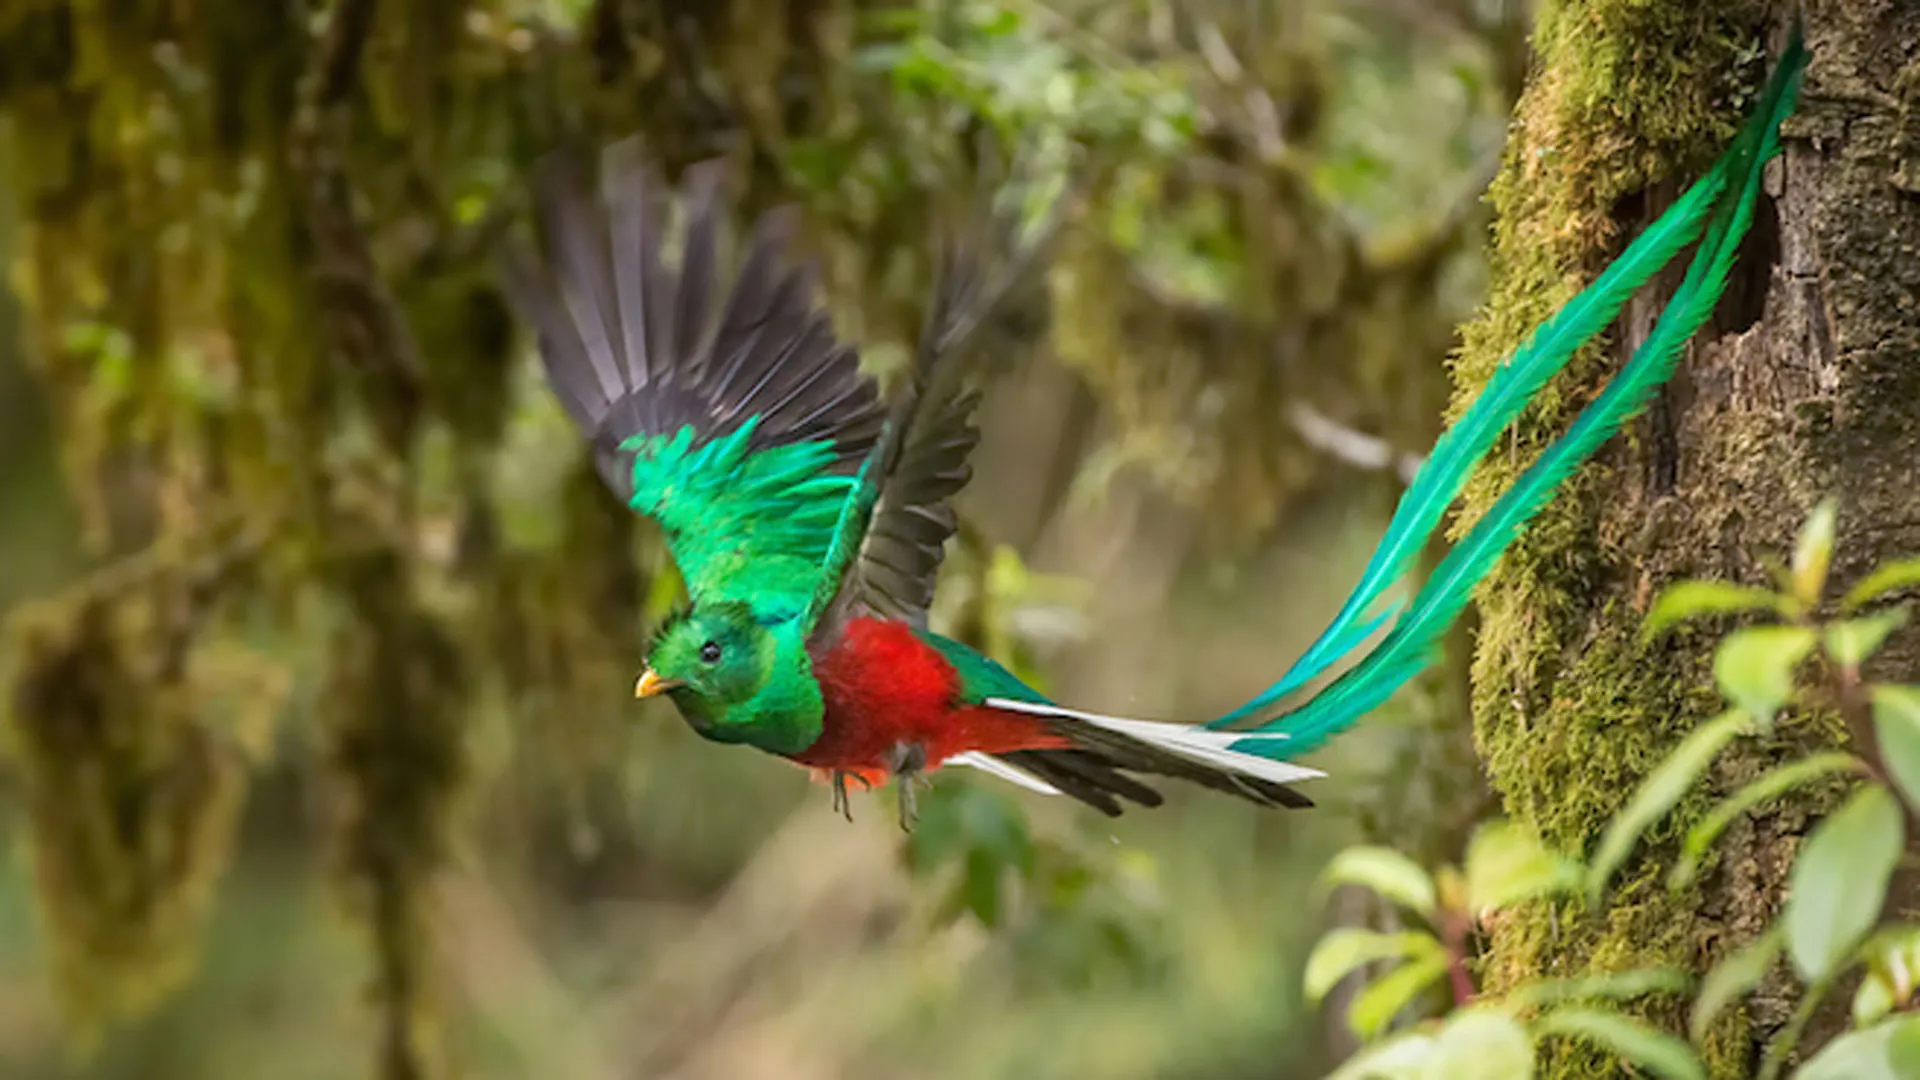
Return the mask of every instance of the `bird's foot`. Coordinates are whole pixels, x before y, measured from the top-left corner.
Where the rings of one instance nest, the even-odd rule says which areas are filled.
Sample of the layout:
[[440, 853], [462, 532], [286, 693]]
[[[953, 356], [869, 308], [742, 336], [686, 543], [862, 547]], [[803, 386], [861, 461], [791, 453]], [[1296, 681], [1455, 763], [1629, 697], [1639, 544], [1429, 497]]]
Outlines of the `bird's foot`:
[[847, 786], [849, 777], [860, 782], [864, 789], [870, 790], [872, 785], [868, 779], [858, 773], [852, 773], [842, 770], [836, 769], [831, 771], [832, 805], [832, 812], [840, 814], [850, 823], [853, 819], [851, 813], [851, 802]]
[[917, 793], [922, 786], [931, 786], [925, 775], [926, 753], [919, 744], [902, 743], [895, 746], [888, 762], [889, 771], [893, 774], [897, 792], [901, 829], [910, 834], [917, 823]]
[[900, 826], [903, 832], [911, 834], [917, 822], [916, 794], [914, 790], [914, 777], [910, 774], [898, 774], [895, 779], [898, 802]]
[[897, 788], [901, 828], [905, 832], [911, 834], [918, 822], [917, 805], [917, 792], [931, 789], [931, 781], [926, 773], [918, 771], [897, 774], [895, 780]]
[[846, 774], [836, 769], [832, 774], [831, 784], [832, 792], [832, 812], [841, 814], [848, 822], [852, 822], [849, 797], [846, 786]]

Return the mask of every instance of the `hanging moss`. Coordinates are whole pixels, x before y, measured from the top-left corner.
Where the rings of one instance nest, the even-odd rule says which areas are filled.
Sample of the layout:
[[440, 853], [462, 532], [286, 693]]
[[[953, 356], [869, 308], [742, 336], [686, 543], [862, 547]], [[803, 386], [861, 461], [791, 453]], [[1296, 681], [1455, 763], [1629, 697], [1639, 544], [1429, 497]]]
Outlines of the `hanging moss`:
[[348, 616], [334, 634], [329, 680], [322, 694], [327, 768], [333, 781], [333, 859], [350, 908], [371, 938], [374, 967], [373, 993], [380, 1006], [379, 1076], [391, 1080], [423, 1080], [441, 1073], [443, 1055], [435, 1019], [430, 931], [434, 879], [447, 860], [455, 802], [466, 770], [462, 721], [471, 681], [454, 637], [421, 602], [403, 564], [389, 551], [343, 560], [330, 570], [348, 598]]
[[95, 1033], [103, 1023], [140, 1013], [190, 974], [200, 925], [214, 884], [228, 859], [247, 767], [241, 743], [207, 723], [236, 687], [229, 672], [209, 671], [194, 643], [230, 566], [186, 559], [171, 565], [138, 564], [99, 579], [66, 598], [25, 608], [12, 624], [8, 644], [17, 665], [4, 734], [22, 778], [28, 817], [28, 851], [61, 999], [84, 1033]]

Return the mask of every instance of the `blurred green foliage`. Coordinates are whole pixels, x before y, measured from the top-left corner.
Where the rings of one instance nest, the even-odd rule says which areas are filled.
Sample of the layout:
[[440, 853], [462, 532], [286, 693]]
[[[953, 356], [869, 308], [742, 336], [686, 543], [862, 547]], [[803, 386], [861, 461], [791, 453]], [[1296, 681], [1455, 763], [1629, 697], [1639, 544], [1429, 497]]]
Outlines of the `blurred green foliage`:
[[[1870, 570], [1840, 597], [1832, 587], [1838, 505], [1826, 498], [1807, 515], [1788, 567], [1776, 567], [1772, 589], [1704, 579], [1678, 582], [1663, 591], [1645, 621], [1648, 638], [1684, 624], [1762, 613], [1778, 620], [1738, 626], [1714, 648], [1714, 682], [1728, 710], [1697, 725], [1662, 757], [1605, 828], [1586, 860], [1550, 851], [1524, 825], [1491, 820], [1474, 835], [1462, 866], [1432, 873], [1388, 848], [1354, 848], [1334, 857], [1326, 881], [1365, 886], [1419, 921], [1416, 928], [1393, 933], [1349, 927], [1323, 936], [1307, 963], [1306, 992], [1317, 1001], [1344, 979], [1379, 963], [1392, 965], [1356, 998], [1346, 1019], [1370, 1045], [1335, 1073], [1337, 1080], [1527, 1080], [1536, 1075], [1535, 1043], [1558, 1038], [1590, 1044], [1602, 1057], [1669, 1080], [1704, 1080], [1734, 1031], [1751, 1023], [1740, 1007], [1748, 997], [1792, 995], [1791, 1018], [1759, 1038], [1763, 1051], [1717, 1062], [1716, 1073], [1770, 1080], [1894, 1080], [1920, 1073], [1920, 1021], [1911, 1014], [1920, 931], [1888, 898], [1920, 795], [1920, 687], [1866, 679], [1862, 669], [1910, 613], [1898, 596], [1920, 583], [1920, 558], [1898, 558]], [[1703, 863], [1738, 857], [1722, 841], [1736, 820], [1795, 793], [1834, 808], [1792, 853], [1783, 908], [1776, 917], [1741, 932], [1700, 975], [1671, 968], [1625, 968], [1573, 979], [1533, 971], [1483, 994], [1474, 975], [1490, 961], [1473, 947], [1479, 932], [1527, 907], [1555, 905], [1559, 919], [1606, 922], [1613, 908], [1638, 902], [1614, 880], [1629, 854], [1662, 822], [1686, 824], [1685, 842], [1665, 884], [1675, 894], [1694, 886]], [[1684, 804], [1740, 742], [1756, 745], [1769, 760], [1762, 770], [1700, 812]], [[1849, 1020], [1809, 1047], [1815, 1017], [1843, 986], [1853, 990]], [[1661, 1029], [1650, 1000], [1690, 996], [1686, 1040]], [[1846, 723], [1854, 752], [1793, 745], [1826, 732], [1835, 714]], [[1442, 982], [1450, 982], [1451, 1000], [1422, 1016]]]
[[[1086, 212], [1044, 290], [1004, 328], [977, 472], [936, 618], [1072, 700], [1144, 698], [1154, 712], [1204, 712], [1261, 682], [1337, 595], [1338, 570], [1393, 488], [1361, 485], [1287, 419], [1294, 404], [1411, 447], [1436, 431], [1452, 329], [1478, 292], [1477, 193], [1499, 141], [1526, 13], [1513, 4], [1371, 5], [1334, 0], [1058, 2], [424, 0], [407, 4], [24, 0], [0, 10], [0, 223], [36, 397], [0, 336], [0, 602], [9, 603], [0, 826], [16, 857], [0, 887], [0, 1072], [52, 1076], [382, 1075], [1242, 1076], [1313, 1070], [1318, 1045], [1288, 974], [1305, 939], [1302, 882], [1332, 836], [1201, 799], [1114, 825], [943, 776], [910, 843], [871, 801], [848, 830], [779, 762], [701, 744], [663, 709], [635, 709], [624, 695], [644, 630], [679, 587], [659, 543], [600, 488], [496, 295], [493, 255], [521, 218], [521, 177], [545, 149], [639, 132], [669, 170], [717, 154], [733, 164], [743, 212], [794, 199], [806, 208], [840, 324], [884, 374], [911, 336], [929, 273], [929, 230], [984, 142], [1058, 170], [1070, 149], [1095, 164]], [[1385, 776], [1410, 743], [1386, 738], [1339, 753]], [[1421, 731], [1459, 721], [1437, 683], [1407, 712]], [[1425, 821], [1457, 794], [1441, 783], [1395, 812]], [[106, 1035], [89, 1059], [66, 1055], [69, 1031]]]

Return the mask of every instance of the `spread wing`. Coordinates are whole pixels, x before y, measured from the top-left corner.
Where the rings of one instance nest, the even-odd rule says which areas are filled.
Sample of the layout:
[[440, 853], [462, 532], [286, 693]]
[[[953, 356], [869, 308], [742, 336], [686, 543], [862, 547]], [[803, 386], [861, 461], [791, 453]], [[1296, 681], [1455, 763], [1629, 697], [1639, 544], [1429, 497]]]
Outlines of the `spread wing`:
[[871, 379], [861, 374], [855, 349], [835, 337], [810, 270], [786, 261], [792, 215], [779, 211], [759, 219], [739, 256], [737, 274], [721, 275], [725, 226], [715, 209], [718, 163], [689, 170], [677, 265], [666, 264], [667, 230], [655, 180], [632, 139], [611, 146], [603, 156], [598, 194], [577, 158], [559, 155], [542, 166], [534, 191], [544, 251], [511, 251], [506, 282], [511, 300], [534, 330], [551, 388], [589, 440], [602, 479], [636, 510], [659, 521], [691, 593], [792, 591], [810, 600], [859, 468], [877, 444], [886, 415]]
[[949, 256], [909, 379], [896, 397], [847, 516], [843, 543], [858, 535], [858, 548], [851, 547], [821, 629], [831, 633], [849, 617], [874, 614], [924, 626], [945, 544], [958, 525], [950, 500], [971, 479], [968, 458], [980, 435], [971, 417], [980, 395], [967, 391], [957, 368], [941, 362], [956, 351], [971, 328], [956, 325], [975, 297], [979, 275]]
[[861, 615], [887, 616], [924, 628], [945, 544], [958, 525], [949, 501], [971, 478], [967, 459], [980, 435], [971, 418], [980, 396], [968, 389], [963, 370], [950, 360], [976, 343], [976, 333], [1006, 295], [1022, 282], [1062, 220], [1070, 198], [1059, 196], [1027, 240], [1020, 240], [1023, 224], [1018, 206], [993, 209], [991, 188], [983, 183], [969, 240], [944, 246], [937, 285], [907, 382], [889, 409], [882, 434], [862, 468], [828, 561], [830, 593], [822, 593], [814, 638], [830, 641], [847, 619]]
[[955, 391], [928, 402], [920, 411], [926, 415], [904, 421], [905, 441], [896, 464], [879, 493], [864, 540], [843, 581], [834, 613], [842, 618], [863, 612], [901, 620], [924, 627], [945, 545], [958, 526], [950, 501], [972, 477], [968, 458], [980, 435], [971, 418], [979, 393]]

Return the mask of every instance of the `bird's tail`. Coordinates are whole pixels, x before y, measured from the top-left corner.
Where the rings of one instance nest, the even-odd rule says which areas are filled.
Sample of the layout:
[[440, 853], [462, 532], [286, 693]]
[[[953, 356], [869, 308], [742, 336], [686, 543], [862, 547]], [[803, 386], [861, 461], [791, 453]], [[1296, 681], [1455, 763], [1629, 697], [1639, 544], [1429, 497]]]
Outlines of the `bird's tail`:
[[1069, 745], [1011, 752], [958, 763], [982, 768], [1034, 790], [1068, 795], [1112, 815], [1120, 814], [1119, 798], [1150, 807], [1160, 805], [1162, 796], [1134, 776], [1163, 776], [1193, 783], [1268, 806], [1294, 808], [1311, 807], [1311, 800], [1288, 785], [1325, 774], [1317, 770], [1281, 760], [1283, 746], [1256, 752], [1261, 741], [1284, 742], [1284, 738], [1215, 731], [1194, 725], [1109, 716], [1064, 708], [1038, 697], [988, 698], [982, 703], [989, 708], [1032, 716], [1044, 722], [1049, 735]]
[[[1587, 288], [1552, 317], [1498, 370], [1466, 413], [1446, 432], [1408, 488], [1360, 582], [1326, 630], [1278, 682], [1236, 710], [1203, 727], [1083, 713], [1053, 704], [1001, 671], [984, 706], [1039, 717], [1067, 747], [952, 758], [1043, 792], [1065, 794], [1116, 815], [1120, 799], [1156, 806], [1161, 797], [1126, 773], [1177, 777], [1276, 806], [1310, 805], [1287, 784], [1323, 774], [1287, 761], [1320, 745], [1380, 704], [1430, 662], [1444, 633], [1519, 531], [1564, 478], [1636, 414], [1671, 373], [1682, 348], [1705, 321], [1724, 292], [1735, 255], [1751, 223], [1764, 165], [1777, 151], [1780, 124], [1792, 111], [1808, 57], [1797, 22], [1757, 109], [1719, 161]], [[1381, 610], [1384, 594], [1401, 581], [1492, 442], [1578, 349], [1610, 323], [1632, 294], [1696, 238], [1702, 240], [1683, 280], [1645, 342], [1600, 394], [1468, 531], [1404, 608]], [[1273, 707], [1359, 648], [1392, 619], [1388, 632], [1355, 665], [1304, 703], [1273, 716]]]
[[[1638, 412], [1671, 374], [1682, 348], [1708, 317], [1726, 288], [1729, 269], [1751, 222], [1765, 164], [1777, 152], [1780, 123], [1792, 112], [1808, 57], [1798, 22], [1756, 109], [1721, 159], [1588, 287], [1546, 322], [1498, 369], [1469, 409], [1441, 438], [1405, 493], [1361, 580], [1324, 632], [1274, 685], [1206, 727], [1218, 733], [1264, 718], [1227, 747], [1247, 754], [1290, 757], [1313, 749], [1379, 705], [1430, 662], [1442, 637], [1523, 525], [1543, 506], [1559, 483]], [[1613, 320], [1630, 295], [1704, 231], [1688, 272], [1653, 329], [1622, 370], [1456, 544], [1404, 609], [1381, 604], [1386, 592], [1399, 583], [1494, 440], [1580, 347]], [[1386, 635], [1352, 667], [1309, 699], [1275, 716], [1274, 706], [1353, 652], [1398, 613]]]

